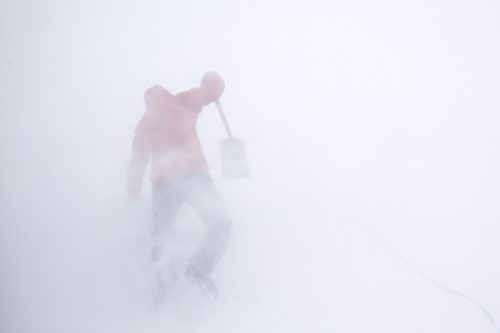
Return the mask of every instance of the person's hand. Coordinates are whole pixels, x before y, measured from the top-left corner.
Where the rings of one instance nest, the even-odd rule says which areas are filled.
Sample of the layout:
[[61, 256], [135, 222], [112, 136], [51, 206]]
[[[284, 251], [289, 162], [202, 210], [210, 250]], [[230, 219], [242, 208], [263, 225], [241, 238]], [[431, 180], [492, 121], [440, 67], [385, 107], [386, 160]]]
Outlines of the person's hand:
[[203, 91], [205, 96], [205, 101], [214, 101], [220, 98], [224, 91], [225, 87], [225, 82], [219, 74], [215, 72], [206, 72], [202, 78], [200, 87]]
[[140, 195], [139, 193], [128, 192], [126, 198], [127, 202], [139, 202], [143, 201], [143, 199]]

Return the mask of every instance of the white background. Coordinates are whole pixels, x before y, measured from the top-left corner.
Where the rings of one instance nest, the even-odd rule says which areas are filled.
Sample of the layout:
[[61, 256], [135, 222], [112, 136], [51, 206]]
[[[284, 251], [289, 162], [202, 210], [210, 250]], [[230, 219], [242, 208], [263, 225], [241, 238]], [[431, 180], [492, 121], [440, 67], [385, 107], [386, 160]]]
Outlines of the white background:
[[[500, 2], [483, 0], [473, 1], [319, 1], [64, 1], [0, 0], [0, 329], [1, 333], [172, 332], [453, 332], [495, 332], [490, 322], [477, 305], [424, 279], [414, 267], [434, 280], [479, 302], [500, 323], [500, 181], [499, 134], [500, 78]], [[154, 312], [148, 305], [151, 284], [147, 259], [150, 187], [146, 180], [143, 202], [131, 203], [125, 200], [125, 177], [134, 127], [144, 111], [142, 92], [158, 82], [174, 93], [194, 87], [206, 70], [217, 70], [226, 80], [226, 92], [221, 100], [236, 136], [245, 140], [252, 177], [244, 181], [220, 178], [219, 141], [226, 136], [214, 106], [206, 107], [197, 126], [215, 179], [235, 222], [232, 242], [214, 275], [222, 296], [217, 302], [209, 302], [182, 284], [175, 300]], [[179, 216], [181, 233], [194, 240], [203, 226], [187, 208]]]

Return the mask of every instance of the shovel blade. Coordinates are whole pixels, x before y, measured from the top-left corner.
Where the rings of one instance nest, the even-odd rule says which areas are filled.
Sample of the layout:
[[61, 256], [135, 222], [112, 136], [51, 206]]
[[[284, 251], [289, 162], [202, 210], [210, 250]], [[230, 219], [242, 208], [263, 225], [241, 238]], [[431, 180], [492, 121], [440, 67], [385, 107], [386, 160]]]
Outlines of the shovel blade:
[[223, 177], [234, 178], [249, 178], [249, 171], [246, 156], [246, 150], [244, 141], [238, 139], [232, 138], [220, 141], [221, 152], [222, 174]]

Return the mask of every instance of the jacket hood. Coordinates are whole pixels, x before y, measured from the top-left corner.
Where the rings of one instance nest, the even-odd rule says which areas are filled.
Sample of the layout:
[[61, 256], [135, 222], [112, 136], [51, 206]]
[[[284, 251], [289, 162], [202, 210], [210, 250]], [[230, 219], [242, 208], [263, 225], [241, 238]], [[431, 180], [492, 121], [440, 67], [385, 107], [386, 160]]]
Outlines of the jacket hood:
[[154, 85], [145, 92], [144, 97], [145, 102], [148, 107], [158, 105], [163, 103], [171, 97], [172, 95], [170, 92], [160, 85]]

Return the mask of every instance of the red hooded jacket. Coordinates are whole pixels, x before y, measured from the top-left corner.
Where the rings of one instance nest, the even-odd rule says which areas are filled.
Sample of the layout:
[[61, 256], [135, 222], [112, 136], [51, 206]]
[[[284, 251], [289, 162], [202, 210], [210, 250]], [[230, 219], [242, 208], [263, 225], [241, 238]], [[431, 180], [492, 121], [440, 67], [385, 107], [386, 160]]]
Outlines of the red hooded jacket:
[[190, 174], [207, 171], [208, 167], [196, 130], [197, 120], [203, 106], [207, 105], [219, 99], [224, 90], [224, 81], [216, 72], [209, 72], [204, 75], [200, 87], [173, 95], [164, 88], [158, 85], [152, 87], [145, 92], [146, 111], [136, 128], [132, 148], [132, 154], [128, 169], [128, 180], [127, 189], [129, 194], [138, 195], [141, 189], [144, 172], [150, 156], [152, 161], [151, 170], [151, 181], [155, 184], [164, 182]]

